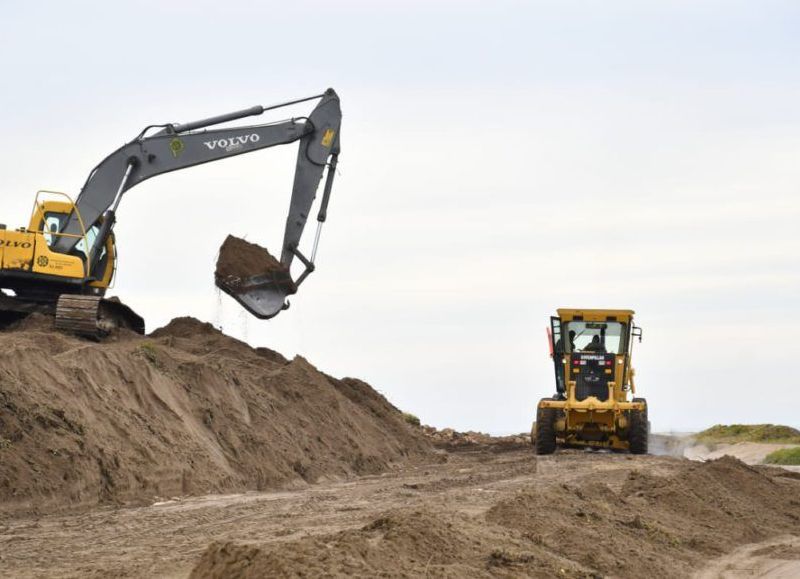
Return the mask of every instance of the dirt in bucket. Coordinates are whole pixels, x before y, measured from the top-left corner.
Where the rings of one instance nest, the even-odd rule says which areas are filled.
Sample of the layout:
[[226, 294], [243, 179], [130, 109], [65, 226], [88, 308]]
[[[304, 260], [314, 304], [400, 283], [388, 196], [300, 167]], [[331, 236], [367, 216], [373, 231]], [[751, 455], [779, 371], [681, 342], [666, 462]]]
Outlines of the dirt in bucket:
[[220, 248], [215, 273], [215, 284], [222, 289], [235, 292], [243, 287], [247, 281], [258, 277], [262, 277], [292, 290], [288, 293], [293, 293], [296, 288], [288, 268], [277, 259], [271, 255], [267, 249], [229, 234]]

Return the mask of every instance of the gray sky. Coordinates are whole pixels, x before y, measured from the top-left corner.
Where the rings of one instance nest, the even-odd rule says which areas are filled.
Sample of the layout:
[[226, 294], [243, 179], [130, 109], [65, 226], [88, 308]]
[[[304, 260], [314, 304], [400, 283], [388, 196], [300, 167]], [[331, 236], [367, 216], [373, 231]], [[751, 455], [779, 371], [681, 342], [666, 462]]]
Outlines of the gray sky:
[[178, 315], [192, 315], [224, 326], [226, 332], [289, 355], [302, 354], [330, 374], [363, 377], [400, 407], [435, 425], [502, 433], [528, 430], [538, 400], [555, 390], [544, 327], [557, 306], [634, 308], [645, 337], [635, 354], [639, 392], [649, 399], [654, 428], [688, 430], [720, 422], [776, 422], [797, 425], [800, 302], [800, 106], [800, 6], [795, 2], [432, 1], [248, 2], [3, 2], [0, 24], [2, 221], [12, 226], [26, 225], [35, 191], [45, 188], [77, 193], [94, 164], [150, 123], [187, 121], [256, 104], [268, 104], [336, 87], [344, 112], [340, 169], [321, 246], [318, 269], [292, 301], [294, 306], [269, 323], [250, 318], [212, 286], [216, 249], [228, 231], [278, 250], [289, 199], [295, 147], [267, 151], [156, 178], [128, 192], [119, 213], [120, 268], [115, 293], [145, 316], [151, 330]]

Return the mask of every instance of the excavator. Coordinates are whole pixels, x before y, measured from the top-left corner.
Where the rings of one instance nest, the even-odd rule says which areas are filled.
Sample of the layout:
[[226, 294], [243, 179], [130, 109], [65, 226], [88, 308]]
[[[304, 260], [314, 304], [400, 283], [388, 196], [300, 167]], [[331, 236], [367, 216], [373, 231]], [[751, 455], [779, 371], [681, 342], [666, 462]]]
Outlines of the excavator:
[[[286, 299], [313, 270], [321, 228], [326, 219], [340, 148], [341, 111], [339, 97], [332, 88], [323, 93], [270, 106], [257, 106], [196, 121], [146, 126], [138, 136], [106, 157], [92, 171], [74, 202], [67, 194], [50, 191], [37, 192], [29, 225], [12, 231], [0, 224], [0, 327], [38, 312], [55, 318], [55, 328], [97, 339], [120, 327], [144, 334], [144, 319], [115, 298], [104, 298], [118, 270], [114, 228], [117, 212], [124, 194], [137, 184], [158, 175], [279, 145], [299, 143], [294, 182], [280, 256], [281, 271], [240, 279], [235, 291], [221, 287], [259, 319], [270, 319], [288, 306]], [[308, 116], [246, 126], [229, 126], [234, 121], [314, 100], [319, 100]], [[300, 252], [299, 243], [324, 172], [326, 179], [317, 217], [317, 231], [310, 258]], [[290, 268], [295, 257], [304, 267], [297, 279], [292, 279]]]

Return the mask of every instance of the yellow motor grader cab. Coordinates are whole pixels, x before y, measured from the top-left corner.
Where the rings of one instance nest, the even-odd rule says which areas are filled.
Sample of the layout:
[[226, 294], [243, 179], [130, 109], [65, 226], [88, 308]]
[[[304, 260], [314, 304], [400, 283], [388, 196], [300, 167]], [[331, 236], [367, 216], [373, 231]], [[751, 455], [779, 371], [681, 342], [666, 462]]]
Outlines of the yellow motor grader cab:
[[635, 394], [634, 371], [631, 365], [632, 344], [636, 337], [641, 341], [642, 330], [633, 323], [633, 310], [579, 309], [557, 309], [558, 316], [552, 317], [548, 337], [555, 370], [556, 394], [539, 402], [536, 419], [532, 433], [532, 440], [538, 454], [552, 454], [558, 445], [606, 448], [629, 451], [635, 454], [647, 454], [649, 428], [646, 399], [628, 397]]

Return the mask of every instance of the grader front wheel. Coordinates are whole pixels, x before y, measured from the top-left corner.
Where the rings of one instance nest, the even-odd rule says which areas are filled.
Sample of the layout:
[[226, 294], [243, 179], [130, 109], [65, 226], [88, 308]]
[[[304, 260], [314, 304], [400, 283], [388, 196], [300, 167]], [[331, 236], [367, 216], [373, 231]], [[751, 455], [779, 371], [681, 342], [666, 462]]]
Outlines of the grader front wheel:
[[644, 410], [640, 411], [631, 411], [630, 415], [629, 436], [629, 449], [632, 454], [647, 454], [648, 450], [649, 426], [646, 401], [644, 398], [634, 398], [632, 402], [640, 402], [645, 404]]
[[556, 449], [556, 434], [555, 430], [556, 414], [555, 409], [540, 407], [537, 408], [537, 417], [533, 435], [536, 452], [541, 455], [552, 454]]

